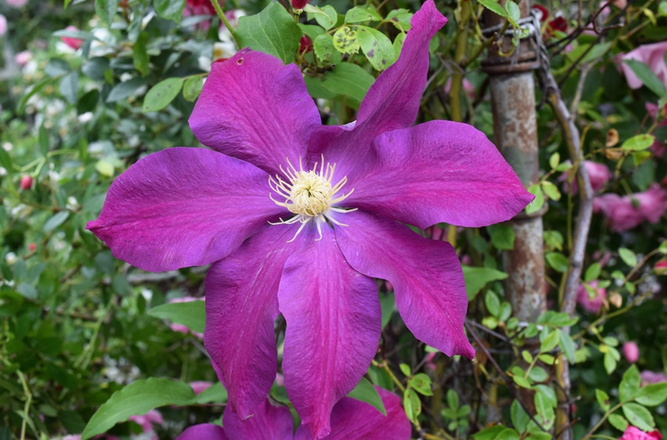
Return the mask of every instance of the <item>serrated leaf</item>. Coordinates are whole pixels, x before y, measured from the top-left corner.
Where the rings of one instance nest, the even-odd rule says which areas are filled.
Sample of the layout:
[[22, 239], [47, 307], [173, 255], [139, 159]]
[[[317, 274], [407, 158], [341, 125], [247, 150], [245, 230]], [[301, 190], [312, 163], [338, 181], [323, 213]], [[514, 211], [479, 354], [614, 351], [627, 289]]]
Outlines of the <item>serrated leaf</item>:
[[619, 397], [620, 401], [624, 403], [633, 400], [635, 395], [639, 389], [641, 380], [640, 377], [639, 372], [636, 366], [632, 365], [623, 375], [622, 379], [619, 385]]
[[416, 421], [422, 409], [421, 406], [421, 402], [416, 392], [412, 389], [407, 389], [404, 394], [403, 402], [406, 415], [410, 421]]
[[357, 39], [362, 51], [371, 64], [376, 70], [380, 71], [384, 70], [393, 64], [396, 60], [393, 45], [387, 36], [378, 30], [364, 26], [358, 26], [357, 31]]
[[296, 52], [302, 32], [286, 9], [276, 2], [272, 2], [258, 14], [240, 17], [237, 33], [243, 47], [249, 47], [255, 50], [261, 51], [277, 57], [286, 63], [294, 62]]
[[184, 325], [194, 332], [203, 333], [205, 329], [206, 316], [205, 309], [205, 305], [204, 301], [197, 300], [185, 302], [175, 302], [161, 305], [148, 310], [147, 314], [156, 318], [169, 320], [174, 323]]
[[183, 86], [183, 96], [187, 101], [192, 102], [196, 100], [200, 94], [202, 90], [204, 82], [202, 77], [198, 76], [192, 76], [186, 80]]
[[384, 404], [376, 388], [366, 379], [362, 377], [361, 382], [346, 396], [369, 404], [386, 416], [387, 414]]
[[626, 248], [619, 248], [618, 250], [620, 258], [625, 262], [628, 266], [633, 267], [637, 265], [637, 259], [636, 254], [632, 251]]
[[347, 54], [353, 54], [358, 52], [360, 47], [357, 38], [357, 32], [353, 30], [346, 26], [344, 26], [334, 33], [333, 38], [333, 45], [335, 49], [342, 53]]
[[155, 408], [167, 405], [174, 405], [181, 406], [186, 405], [195, 398], [192, 388], [186, 383], [174, 381], [169, 379], [150, 378], [145, 380], [139, 380], [114, 393], [109, 400], [99, 408], [88, 423], [81, 437], [84, 440], [105, 432], [116, 424], [127, 420], [131, 415], [142, 415]]
[[636, 392], [635, 397], [635, 401], [645, 406], [650, 406], [650, 407], [659, 405], [667, 399], [667, 383], [661, 383], [646, 385]]
[[628, 427], [628, 423], [626, 419], [622, 416], [618, 414], [611, 414], [608, 419], [611, 425], [615, 428], [619, 430], [624, 432], [627, 428]]
[[540, 351], [544, 353], [549, 352], [555, 348], [559, 344], [560, 340], [560, 335], [557, 330], [553, 330], [547, 335], [541, 343]]
[[411, 20], [414, 14], [406, 9], [398, 8], [400, 9], [394, 9], [389, 12], [385, 20], [391, 22], [395, 27], [403, 32], [409, 31], [411, 28]]
[[344, 23], [357, 23], [369, 21], [379, 21], [383, 18], [371, 7], [356, 6], [346, 12]]
[[334, 64], [334, 46], [333, 37], [328, 34], [323, 34], [315, 38], [313, 42], [313, 48], [316, 56], [320, 62], [326, 65]]
[[497, 0], [478, 0], [478, 2], [488, 9], [502, 17], [509, 18], [508, 12], [499, 4]]
[[608, 395], [605, 391], [598, 389], [595, 390], [596, 399], [599, 404], [604, 411], [608, 411], [610, 407], [610, 399]]
[[510, 410], [511, 420], [514, 427], [520, 434], [526, 431], [530, 417], [517, 400], [513, 400]]
[[418, 373], [410, 378], [408, 382], [409, 386], [410, 386], [422, 395], [431, 396], [433, 395], [431, 388], [432, 381], [431, 381], [430, 377], [423, 373]]
[[649, 431], [653, 429], [655, 425], [652, 415], [646, 408], [636, 403], [628, 403], [623, 405], [623, 412], [629, 423], [644, 431]]
[[651, 135], [646, 134], [642, 134], [630, 138], [623, 142], [620, 148], [626, 150], [638, 151], [645, 150], [651, 147], [655, 141], [655, 137]]
[[167, 78], [157, 84], [149, 90], [144, 99], [142, 109], [143, 113], [159, 111], [167, 107], [180, 92], [184, 82], [183, 78]]
[[560, 329], [558, 329], [560, 336], [559, 346], [565, 355], [569, 363], [573, 364], [575, 361], [576, 346], [569, 334]]
[[513, 21], [517, 22], [520, 18], [521, 13], [519, 7], [514, 1], [510, 0], [508, 0], [505, 5], [507, 11], [509, 19], [510, 17]]
[[490, 268], [462, 266], [465, 282], [467, 295], [469, 300], [474, 299], [477, 294], [489, 283], [494, 281], [506, 279], [508, 275], [504, 272]]
[[165, 19], [173, 21], [178, 24], [180, 24], [182, 16], [186, 1], [184, 0], [154, 0], [153, 5], [155, 10], [159, 16]]
[[100, 19], [105, 26], [110, 26], [116, 13], [118, 6], [118, 0], [95, 0], [95, 10]]
[[314, 19], [322, 27], [326, 30], [331, 29], [336, 23], [338, 19], [338, 15], [335, 9], [331, 6], [327, 5], [322, 8], [308, 4], [303, 9], [308, 15], [308, 19]]
[[631, 68], [631, 69], [644, 85], [652, 91], [662, 99], [667, 99], [667, 89], [657, 75], [652, 71], [650, 67], [640, 61], [629, 59], [624, 59], [623, 62]]

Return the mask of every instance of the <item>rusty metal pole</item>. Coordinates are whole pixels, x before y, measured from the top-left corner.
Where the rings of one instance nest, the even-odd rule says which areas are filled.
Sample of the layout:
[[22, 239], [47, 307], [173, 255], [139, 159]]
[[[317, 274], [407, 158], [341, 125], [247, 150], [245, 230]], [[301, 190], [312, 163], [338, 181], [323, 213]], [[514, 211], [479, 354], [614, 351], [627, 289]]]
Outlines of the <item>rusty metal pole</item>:
[[[484, 71], [489, 75], [493, 113], [495, 142], [503, 155], [527, 188], [539, 181], [539, 166], [537, 128], [535, 108], [535, 84], [533, 71], [539, 68], [538, 56], [530, 38], [524, 38], [511, 56], [503, 56], [496, 45], [489, 48], [488, 56], [482, 63]], [[544, 268], [542, 211], [529, 216], [523, 212], [510, 222], [515, 234], [514, 250], [504, 253], [504, 269], [509, 274], [506, 284], [506, 291], [513, 308], [514, 315], [521, 321], [532, 322], [547, 309], [544, 285]], [[505, 19], [487, 10], [484, 16], [486, 28], [500, 26]], [[502, 37], [499, 43], [504, 53], [511, 52], [511, 37]], [[529, 0], [523, 0], [519, 4], [522, 18], [530, 16]], [[501, 0], [502, 6], [507, 1]]]

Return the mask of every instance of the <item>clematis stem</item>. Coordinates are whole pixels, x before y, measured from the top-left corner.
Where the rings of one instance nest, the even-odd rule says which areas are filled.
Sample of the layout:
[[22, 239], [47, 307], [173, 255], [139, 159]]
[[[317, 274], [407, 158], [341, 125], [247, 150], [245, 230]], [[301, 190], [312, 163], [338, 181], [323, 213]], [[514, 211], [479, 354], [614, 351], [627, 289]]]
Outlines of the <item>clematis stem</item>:
[[373, 360], [373, 365], [379, 368], [383, 368], [385, 370], [392, 380], [400, 390], [401, 392], [405, 392], [405, 388], [398, 378], [396, 377], [389, 367], [386, 361], [384, 361], [381, 363], [374, 361]]
[[241, 50], [242, 46], [238, 37], [235, 29], [231, 25], [227, 19], [220, 5], [217, 0], [210, 0], [218, 16], [221, 20], [232, 36], [238, 48]]

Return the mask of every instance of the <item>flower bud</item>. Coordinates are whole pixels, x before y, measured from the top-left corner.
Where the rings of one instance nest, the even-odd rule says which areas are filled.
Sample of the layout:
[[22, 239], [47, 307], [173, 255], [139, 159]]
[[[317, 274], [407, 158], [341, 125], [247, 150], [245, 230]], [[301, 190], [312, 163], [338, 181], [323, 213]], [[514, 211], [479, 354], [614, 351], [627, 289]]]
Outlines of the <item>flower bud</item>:
[[313, 45], [312, 41], [307, 35], [303, 35], [300, 40], [299, 43], [300, 45], [299, 52], [303, 54], [304, 53], [311, 52], [313, 49]]
[[656, 274], [657, 275], [662, 276], [667, 275], [667, 260], [663, 260], [658, 262], [654, 265], [654, 270]]
[[[75, 50], [78, 50], [82, 45], [84, 40], [80, 39], [71, 37], [61, 37], [61, 39], [66, 45]], [[67, 26], [64, 30], [71, 31], [79, 31], [77, 30], [79, 29], [74, 26]]]
[[29, 251], [33, 252], [36, 251], [37, 247], [35, 243], [29, 243], [28, 247]]
[[33, 179], [31, 176], [25, 175], [21, 177], [20, 184], [20, 188], [23, 190], [30, 190], [33, 184]]
[[623, 353], [627, 361], [631, 363], [636, 363], [639, 358], [639, 354], [640, 354], [638, 345], [634, 342], [630, 341], [623, 344]]
[[618, 293], [614, 293], [614, 294], [610, 296], [609, 301], [610, 304], [617, 308], [619, 308], [623, 305], [623, 300], [622, 296]]
[[291, 4], [294, 10], [301, 10], [308, 4], [309, 0], [291, 0]]

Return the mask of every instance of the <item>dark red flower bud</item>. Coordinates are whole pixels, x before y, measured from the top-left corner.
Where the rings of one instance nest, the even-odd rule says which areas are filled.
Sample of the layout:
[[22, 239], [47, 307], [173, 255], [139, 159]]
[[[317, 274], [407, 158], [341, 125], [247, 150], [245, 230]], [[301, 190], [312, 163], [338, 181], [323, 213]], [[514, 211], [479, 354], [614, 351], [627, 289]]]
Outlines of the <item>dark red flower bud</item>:
[[20, 188], [23, 190], [27, 190], [31, 189], [33, 182], [33, 178], [29, 176], [25, 175], [21, 177], [20, 184]]
[[550, 21], [547, 25], [549, 31], [553, 32], [554, 31], [561, 31], [563, 32], [567, 30], [568, 26], [566, 19], [561, 16], [559, 16]]
[[33, 252], [34, 251], [38, 248], [37, 247], [35, 243], [29, 243], [28, 247], [29, 251]]
[[299, 42], [300, 46], [300, 50], [299, 48], [300, 53], [304, 53], [311, 52], [313, 49], [313, 45], [312, 41], [307, 35], [303, 35], [300, 40]]
[[309, 0], [291, 0], [291, 4], [294, 9], [297, 10], [301, 10], [308, 4]]
[[540, 18], [540, 21], [543, 22], [548, 18], [549, 14], [548, 10], [543, 6], [538, 4], [536, 4], [531, 7], [534, 9], [535, 9], [539, 10], [542, 14]]

